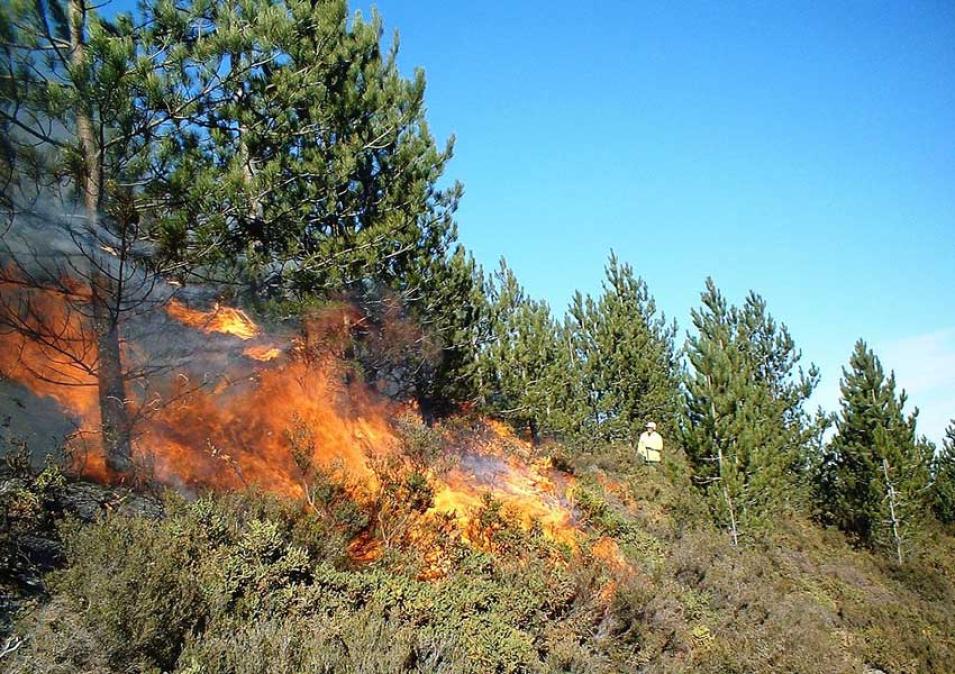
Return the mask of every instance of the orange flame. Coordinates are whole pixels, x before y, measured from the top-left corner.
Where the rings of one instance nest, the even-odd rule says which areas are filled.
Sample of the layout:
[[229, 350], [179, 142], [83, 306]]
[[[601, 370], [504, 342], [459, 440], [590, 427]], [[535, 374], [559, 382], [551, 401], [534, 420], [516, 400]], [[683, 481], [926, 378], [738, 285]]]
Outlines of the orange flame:
[[[37, 396], [51, 399], [84, 420], [88, 420], [98, 427], [99, 417], [96, 371], [98, 357], [92, 333], [83, 314], [65, 309], [69, 299], [62, 292], [53, 289], [29, 288], [10, 282], [0, 282], [0, 297], [2, 301], [2, 321], [0, 325], [0, 375], [25, 385]], [[80, 299], [90, 292], [76, 284], [69, 285]], [[17, 278], [8, 268], [4, 273], [5, 279]]]
[[616, 540], [606, 536], [601, 536], [591, 545], [590, 553], [594, 560], [599, 561], [602, 568], [607, 572], [602, 586], [597, 593], [598, 600], [603, 604], [608, 605], [614, 598], [621, 583], [629, 584], [646, 578], [641, 575], [640, 571], [627, 561]]
[[[171, 384], [159, 382], [151, 399], [129, 402], [138, 419], [133, 440], [134, 463], [145, 473], [163, 483], [187, 489], [229, 489], [252, 485], [292, 498], [304, 497], [312, 465], [341, 475], [351, 486], [349, 492], [359, 501], [375, 492], [378, 478], [373, 465], [379, 458], [398, 456], [401, 442], [391, 422], [401, 408], [355, 379], [341, 361], [339, 344], [355, 321], [354, 307], [336, 307], [342, 317], [315, 319], [313, 330], [331, 325], [333, 338], [308, 334], [288, 350], [269, 344], [246, 346], [242, 352], [248, 359], [227, 371], [217, 385], [198, 387], [183, 372]], [[499, 501], [525, 530], [538, 524], [546, 537], [574, 547], [578, 538], [571, 498], [573, 479], [557, 472], [546, 461], [533, 461], [533, 448], [496, 421], [484, 421], [464, 446], [456, 447], [450, 469], [433, 468], [427, 472], [434, 493], [433, 506], [419, 518], [423, 521], [456, 522], [463, 541], [478, 544], [471, 532], [486, 494]], [[83, 314], [65, 310], [58, 297], [39, 294], [39, 301], [50, 316], [62, 317], [62, 333], [81, 345], [88, 364], [80, 370], [77, 386], [65, 386], [50, 375], [60, 367], [48, 349], [15, 332], [0, 333], [0, 366], [5, 374], [28, 387], [36, 395], [53, 398], [80, 424], [88, 449], [86, 463], [78, 466], [85, 474], [105, 481], [117, 477], [108, 474], [97, 439], [99, 424], [95, 340], [89, 345]], [[208, 312], [194, 310], [175, 300], [167, 305], [166, 312], [186, 328], [232, 335], [244, 341], [263, 335], [261, 329], [241, 310], [219, 306]], [[370, 529], [352, 543], [350, 550], [355, 559], [369, 560], [380, 554], [381, 546]], [[311, 347], [323, 347], [325, 356], [310, 355]], [[124, 347], [124, 359], [133, 351]]]
[[243, 310], [222, 306], [216, 303], [212, 310], [205, 312], [189, 308], [179, 301], [174, 299], [167, 304], [166, 310], [169, 315], [185, 325], [198, 329], [207, 334], [215, 332], [232, 335], [244, 340], [252, 339], [260, 334], [260, 329]]
[[280, 356], [282, 352], [278, 347], [263, 345], [261, 346], [250, 346], [243, 350], [243, 354], [248, 357], [261, 362], [266, 362], [274, 360]]
[[483, 460], [474, 461], [475, 457], [464, 457], [467, 468], [455, 468], [442, 478], [434, 498], [433, 512], [455, 515], [464, 531], [468, 528], [472, 514], [481, 508], [485, 493], [501, 503], [526, 531], [538, 523], [546, 535], [557, 542], [573, 546], [577, 536], [573, 513], [568, 497], [570, 481], [559, 487], [547, 469], [535, 464], [526, 464], [515, 459], [507, 461], [492, 456], [490, 465]]
[[457, 459], [457, 464], [439, 479], [431, 512], [455, 516], [463, 531], [467, 531], [473, 514], [483, 505], [483, 496], [488, 495], [500, 502], [523, 529], [528, 530], [537, 523], [542, 529], [544, 534], [554, 541], [574, 547], [578, 534], [571, 499], [574, 482], [572, 478], [553, 469], [548, 459], [532, 461], [533, 449], [528, 443], [517, 438], [508, 426], [494, 420], [485, 420], [483, 424], [488, 433], [474, 433], [477, 440], [472, 447], [467, 447]]
[[[226, 488], [255, 485], [291, 497], [301, 497], [308, 477], [296, 462], [295, 451], [306, 452], [299, 460], [313, 462], [328, 470], [339, 464], [352, 478], [367, 482], [373, 478], [367, 462], [370, 457], [391, 452], [394, 445], [386, 402], [373, 400], [361, 387], [343, 384], [333, 364], [317, 366], [295, 361], [276, 369], [259, 372], [253, 379], [238, 382], [220, 391], [195, 393], [162, 409], [147, 425], [137, 443], [141, 461], [146, 463], [160, 481], [172, 484]], [[305, 429], [297, 448], [289, 429]]]

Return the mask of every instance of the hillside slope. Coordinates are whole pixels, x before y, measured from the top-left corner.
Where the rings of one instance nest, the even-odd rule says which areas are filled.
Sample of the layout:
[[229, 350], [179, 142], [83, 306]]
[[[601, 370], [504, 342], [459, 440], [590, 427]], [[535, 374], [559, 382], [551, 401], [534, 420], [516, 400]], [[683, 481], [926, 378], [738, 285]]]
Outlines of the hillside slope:
[[[247, 491], [185, 499], [172, 493], [150, 498], [122, 490], [79, 486], [63, 479], [54, 468], [29, 478], [22, 467], [4, 477], [4, 593], [23, 596], [31, 554], [46, 550], [35, 562], [59, 568], [45, 573], [9, 635], [3, 669], [14, 672], [302, 672], [949, 672], [955, 653], [955, 538], [939, 530], [917, 559], [903, 567], [847, 545], [843, 537], [795, 517], [779, 521], [772, 534], [737, 548], [709, 524], [702, 504], [676, 458], [657, 470], [637, 463], [628, 447], [611, 447], [567, 461], [556, 446], [547, 449], [558, 465], [573, 474], [573, 538], [561, 541], [498, 500], [489, 497], [466, 523], [449, 516], [434, 518], [422, 507], [371, 511], [328, 481], [319, 508]], [[364, 556], [355, 541], [392, 531], [392, 544]]]

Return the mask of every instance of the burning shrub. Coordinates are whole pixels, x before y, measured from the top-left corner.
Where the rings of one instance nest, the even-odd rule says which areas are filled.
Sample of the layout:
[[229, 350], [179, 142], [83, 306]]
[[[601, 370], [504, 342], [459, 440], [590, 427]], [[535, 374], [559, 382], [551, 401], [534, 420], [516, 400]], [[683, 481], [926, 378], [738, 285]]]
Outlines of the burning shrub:
[[373, 522], [371, 532], [380, 548], [374, 546], [372, 553], [363, 555], [366, 560], [379, 557], [382, 552], [386, 553], [406, 549], [411, 541], [412, 528], [421, 515], [433, 504], [433, 490], [426, 476], [417, 470], [410, 468], [398, 457], [393, 456], [371, 462], [371, 468], [377, 480], [369, 505]]
[[404, 456], [409, 460], [416, 470], [423, 471], [436, 468], [444, 451], [445, 439], [439, 429], [426, 425], [414, 413], [406, 413], [398, 416], [395, 421], [395, 430], [399, 440], [399, 447]]
[[569, 449], [563, 445], [553, 442], [549, 442], [542, 446], [542, 450], [549, 457], [550, 462], [554, 469], [573, 475], [575, 472], [575, 463], [573, 455]]
[[404, 482], [404, 487], [408, 497], [408, 503], [409, 507], [416, 511], [423, 513], [433, 505], [434, 491], [425, 475], [416, 471], [409, 473]]
[[514, 554], [525, 549], [524, 545], [527, 541], [527, 533], [523, 531], [515, 514], [508, 510], [502, 502], [489, 493], [485, 493], [482, 497], [481, 507], [469, 519], [466, 533], [468, 541], [480, 549], [501, 554]]
[[320, 455], [313, 435], [308, 425], [299, 418], [294, 418], [292, 427], [286, 431], [292, 457], [300, 475], [303, 496], [311, 510], [346, 538], [351, 538], [368, 525], [368, 517], [350, 495], [360, 490], [361, 486], [351, 485], [341, 476], [347, 471], [341, 462], [334, 462], [330, 468], [326, 468], [319, 464], [316, 457]]
[[659, 540], [639, 526], [632, 514], [628, 514], [621, 504], [612, 504], [597, 483], [581, 484], [575, 493], [577, 505], [589, 520], [592, 526], [600, 532], [617, 540], [637, 558], [645, 562], [649, 568], [661, 563], [663, 559], [663, 550]]

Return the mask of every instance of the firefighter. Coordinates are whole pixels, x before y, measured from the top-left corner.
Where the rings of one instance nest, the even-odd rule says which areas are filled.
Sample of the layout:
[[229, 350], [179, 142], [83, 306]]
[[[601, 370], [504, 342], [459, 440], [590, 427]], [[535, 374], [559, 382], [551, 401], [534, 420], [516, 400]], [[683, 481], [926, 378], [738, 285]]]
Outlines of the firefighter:
[[639, 438], [638, 453], [646, 463], [655, 465], [661, 463], [661, 452], [663, 448], [663, 440], [660, 434], [656, 432], [656, 423], [650, 420], [646, 425], [646, 429]]

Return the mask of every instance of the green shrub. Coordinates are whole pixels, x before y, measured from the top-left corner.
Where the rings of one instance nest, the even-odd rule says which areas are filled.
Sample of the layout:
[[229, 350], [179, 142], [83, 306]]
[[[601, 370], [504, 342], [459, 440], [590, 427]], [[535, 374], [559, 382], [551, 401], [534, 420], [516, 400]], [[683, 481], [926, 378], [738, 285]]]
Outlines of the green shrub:
[[[204, 497], [191, 502], [167, 495], [161, 520], [113, 515], [93, 524], [63, 526], [67, 567], [50, 577], [51, 600], [17, 624], [23, 644], [5, 665], [15, 672], [303, 672], [382, 672], [452, 674], [558, 672], [784, 672], [832, 674], [863, 671], [865, 664], [889, 672], [948, 672], [955, 655], [955, 566], [952, 540], [941, 528], [921, 555], [900, 568], [847, 545], [842, 533], [823, 530], [800, 518], [780, 519], [773, 531], [738, 548], [708, 526], [676, 521], [681, 478], [637, 465], [624, 475], [607, 474], [590, 465], [579, 469], [576, 503], [580, 533], [577, 551], [555, 545], [534, 529], [526, 531], [502, 503], [488, 497], [463, 533], [454, 520], [425, 517], [427, 537], [403, 536], [427, 502], [428, 482], [420, 472], [385, 465], [378, 467], [387, 480], [377, 502], [366, 511], [355, 505], [339, 482], [329, 481], [315, 508], [249, 492]], [[396, 534], [390, 552], [370, 565], [349, 560], [346, 548], [353, 534], [349, 505]], [[424, 581], [417, 576], [426, 553], [421, 546], [440, 546], [444, 576]], [[609, 537], [624, 556], [612, 564], [587, 550], [596, 537]], [[35, 519], [48, 517], [44, 499], [23, 511]]]
[[178, 669], [179, 674], [298, 674], [302, 672], [322, 672], [328, 674], [390, 674], [408, 670], [415, 660], [414, 633], [410, 627], [397, 625], [385, 618], [380, 608], [368, 607], [352, 613], [344, 612], [329, 618], [296, 618], [257, 620], [233, 628], [213, 630], [190, 642], [182, 653]]
[[444, 438], [438, 429], [425, 424], [414, 414], [401, 414], [396, 417], [393, 425], [400, 444], [399, 448], [403, 455], [409, 459], [415, 469], [420, 472], [434, 467], [443, 453], [444, 449]]
[[[69, 567], [54, 576], [51, 586], [69, 619], [61, 624], [72, 632], [78, 622], [82, 627], [76, 633], [85, 634], [112, 669], [140, 671], [171, 668], [175, 663], [185, 636], [205, 619], [205, 610], [197, 577], [195, 561], [199, 553], [190, 540], [181, 537], [173, 526], [143, 518], [111, 516], [91, 526], [80, 526], [75, 521], [64, 528], [63, 538]], [[62, 638], [71, 638], [65, 631]], [[52, 631], [60, 629], [49, 624]]]

